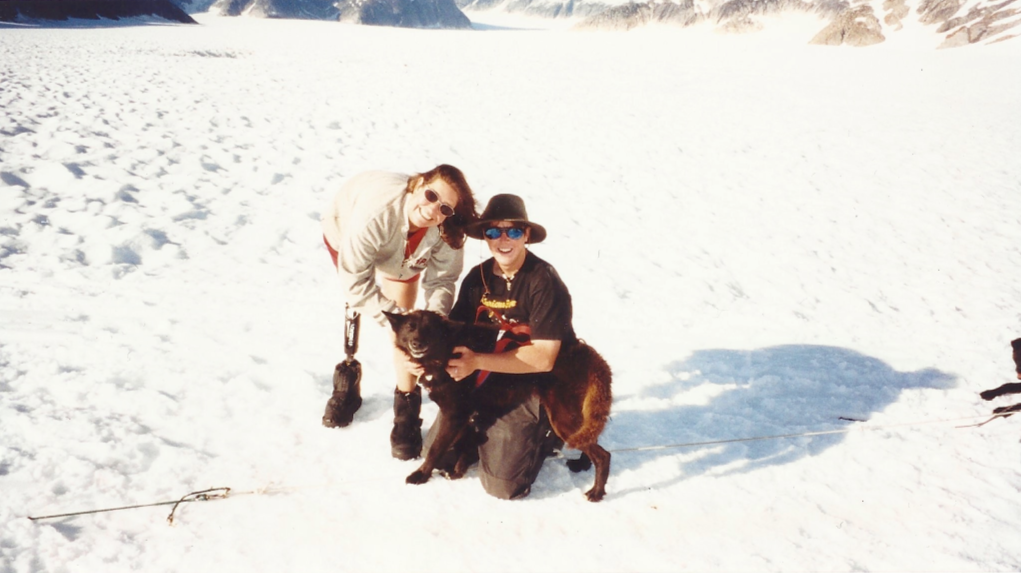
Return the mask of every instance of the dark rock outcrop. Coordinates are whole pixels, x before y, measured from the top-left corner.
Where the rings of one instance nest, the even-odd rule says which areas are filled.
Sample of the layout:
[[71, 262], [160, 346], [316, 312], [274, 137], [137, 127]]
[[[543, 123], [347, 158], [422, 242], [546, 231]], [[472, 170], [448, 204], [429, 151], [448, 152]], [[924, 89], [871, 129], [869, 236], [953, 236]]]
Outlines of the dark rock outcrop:
[[926, 0], [919, 7], [920, 20], [928, 24], [939, 24], [938, 32], [947, 34], [944, 41], [939, 47], [956, 47], [990, 40], [994, 42], [1012, 38], [1017, 35], [1003, 35], [1005, 31], [1018, 27], [1021, 21], [1017, 16], [1021, 11], [1021, 5], [1017, 4], [1017, 0], [1005, 0], [998, 3], [972, 7], [966, 14], [958, 16], [961, 7], [952, 0]]
[[190, 14], [199, 13], [208, 11], [212, 4], [214, 4], [215, 0], [171, 0], [186, 12]]
[[884, 0], [882, 7], [886, 13], [883, 20], [885, 24], [895, 30], [899, 30], [903, 28], [903, 20], [909, 15], [910, 10], [906, 3], [906, 0]]
[[650, 24], [662, 23], [683, 27], [706, 22], [720, 32], [752, 33], [763, 28], [762, 16], [795, 13], [813, 14], [826, 21], [825, 28], [816, 34], [811, 43], [825, 45], [870, 46], [884, 41], [888, 35], [904, 28], [904, 23], [913, 18], [938, 34], [945, 34], [941, 48], [978, 43], [990, 43], [1021, 37], [1021, 0], [884, 0], [874, 6], [883, 12], [877, 16], [870, 0], [701, 0], [696, 4], [691, 0], [633, 0], [627, 4], [609, 6], [602, 0], [457, 0], [460, 6], [476, 9], [498, 8], [510, 12], [549, 16], [564, 15], [588, 15], [574, 27], [578, 29], [628, 30]]
[[[1003, 33], [1021, 24], [1021, 0], [1004, 0], [972, 4], [965, 14], [959, 15], [967, 0], [922, 0], [917, 9], [918, 21], [923, 25], [935, 27], [935, 33], [946, 34], [940, 47], [956, 47], [985, 41], [989, 43], [1006, 40], [1018, 36]], [[842, 12], [823, 30], [813, 39], [812, 43], [830, 45], [848, 44], [858, 46], [867, 46], [885, 40], [880, 24], [868, 5], [859, 5]], [[886, 13], [883, 22], [893, 31], [902, 29], [902, 22], [911, 14], [906, 0], [884, 0], [882, 7]]]
[[861, 47], [879, 43], [885, 40], [879, 21], [870, 5], [859, 5], [842, 12], [835, 17], [833, 21], [813, 38], [809, 43], [821, 45], [839, 45], [844, 44]]
[[676, 3], [668, 2], [664, 3], [652, 2], [639, 4], [631, 3], [611, 8], [601, 13], [587, 18], [574, 27], [579, 29], [627, 30], [650, 23], [665, 23], [685, 27], [704, 21], [707, 17], [697, 11], [693, 0], [682, 0]]
[[284, 18], [334, 20], [370, 25], [421, 28], [471, 28], [470, 21], [452, 0], [216, 0], [210, 10], [225, 16], [237, 16], [242, 15], [269, 18]]
[[649, 4], [637, 4], [632, 2], [628, 4], [610, 8], [600, 13], [590, 17], [575, 25], [575, 29], [593, 29], [617, 31], [625, 31], [636, 27], [643, 26], [653, 21], [652, 14], [653, 10]]
[[471, 27], [471, 22], [452, 0], [340, 0], [336, 5], [339, 10], [339, 21], [370, 25], [421, 28], [467, 29]]
[[929, 25], [943, 22], [953, 17], [960, 8], [962, 4], [962, 0], [922, 0], [918, 7], [919, 20], [921, 23]]
[[117, 20], [130, 17], [151, 16], [175, 22], [194, 24], [197, 22], [177, 5], [169, 0], [0, 0], [0, 21], [13, 22], [28, 20], [45, 20], [64, 21], [70, 19], [80, 19], [97, 20], [102, 19]]
[[726, 0], [708, 4], [710, 10], [703, 12], [707, 4], [702, 2], [701, 11], [692, 0], [679, 0], [668, 2], [652, 0], [644, 3], [633, 3], [609, 8], [582, 21], [576, 27], [580, 29], [607, 29], [626, 30], [649, 23], [661, 23], [687, 27], [704, 21], [713, 22], [719, 32], [747, 32], [761, 29], [763, 24], [755, 18], [765, 15], [772, 15], [790, 11], [814, 13], [824, 17], [831, 17], [848, 8], [848, 0], [816, 0], [812, 2], [804, 0]]
[[837, 13], [847, 8], [847, 0], [822, 0], [814, 2], [807, 2], [803, 0], [726, 0], [710, 11], [710, 17], [721, 22], [735, 20], [741, 20], [752, 16], [780, 14], [786, 12], [799, 12], [818, 13], [828, 15]]

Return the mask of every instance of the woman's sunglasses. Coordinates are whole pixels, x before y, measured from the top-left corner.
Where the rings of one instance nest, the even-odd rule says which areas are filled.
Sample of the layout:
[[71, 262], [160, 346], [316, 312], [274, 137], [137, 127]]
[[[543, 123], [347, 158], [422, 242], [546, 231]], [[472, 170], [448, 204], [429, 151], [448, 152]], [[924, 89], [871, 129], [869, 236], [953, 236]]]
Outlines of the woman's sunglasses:
[[452, 217], [455, 213], [454, 208], [447, 204], [442, 202], [438, 194], [431, 189], [426, 188], [424, 192], [425, 198], [431, 203], [435, 203], [439, 202], [441, 214], [445, 217]]
[[525, 229], [516, 226], [507, 228], [491, 227], [487, 228], [484, 232], [484, 236], [489, 239], [494, 240], [499, 239], [504, 233], [509, 239], [516, 240], [521, 239], [525, 233]]

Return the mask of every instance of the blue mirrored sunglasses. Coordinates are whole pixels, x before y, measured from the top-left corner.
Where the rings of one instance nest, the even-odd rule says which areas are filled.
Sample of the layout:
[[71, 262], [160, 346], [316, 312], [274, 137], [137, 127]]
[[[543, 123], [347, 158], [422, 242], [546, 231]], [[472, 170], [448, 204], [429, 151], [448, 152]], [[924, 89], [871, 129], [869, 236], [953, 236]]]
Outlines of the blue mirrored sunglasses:
[[515, 226], [507, 228], [491, 227], [487, 228], [484, 232], [486, 238], [493, 240], [499, 239], [505, 233], [509, 239], [518, 240], [524, 236], [525, 232], [524, 228]]

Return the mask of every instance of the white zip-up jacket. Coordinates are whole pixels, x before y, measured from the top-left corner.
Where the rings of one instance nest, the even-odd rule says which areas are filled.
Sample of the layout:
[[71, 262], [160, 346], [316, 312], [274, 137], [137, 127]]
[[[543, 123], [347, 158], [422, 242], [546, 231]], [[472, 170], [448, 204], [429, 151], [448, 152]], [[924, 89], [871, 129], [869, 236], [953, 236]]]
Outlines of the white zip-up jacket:
[[325, 239], [338, 254], [337, 270], [347, 303], [355, 310], [373, 317], [381, 324], [386, 323], [381, 311], [394, 311], [397, 307], [395, 302], [385, 297], [376, 281], [377, 271], [386, 278], [405, 280], [424, 271], [421, 283], [427, 309], [447, 315], [452, 307], [457, 281], [463, 269], [463, 250], [454, 250], [442, 240], [438, 228], [430, 227], [411, 257], [404, 257], [410, 225], [405, 208], [409, 196], [406, 192], [409, 175], [371, 170], [357, 175], [344, 184], [328, 205], [321, 220]]

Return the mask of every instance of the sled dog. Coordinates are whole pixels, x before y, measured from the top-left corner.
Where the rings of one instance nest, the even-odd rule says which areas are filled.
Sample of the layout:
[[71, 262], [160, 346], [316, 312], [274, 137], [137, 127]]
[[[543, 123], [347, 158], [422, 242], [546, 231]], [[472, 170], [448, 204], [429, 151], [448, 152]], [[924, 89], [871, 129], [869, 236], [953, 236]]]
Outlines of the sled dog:
[[440, 459], [453, 445], [458, 459], [448, 476], [453, 479], [460, 478], [477, 457], [471, 449], [477, 448], [474, 427], [483, 430], [498, 417], [537, 393], [555, 432], [568, 446], [582, 452], [581, 458], [567, 463], [572, 471], [583, 471], [595, 465], [595, 483], [585, 495], [592, 502], [604, 498], [611, 456], [597, 441], [608, 419], [612, 399], [610, 367], [593, 348], [582, 342], [561, 350], [548, 382], [536, 383], [533, 377], [502, 377], [475, 387], [473, 376], [456, 382], [445, 371], [456, 345], [475, 349], [493, 336], [495, 328], [452, 321], [432, 311], [417, 310], [407, 314], [385, 313], [395, 333], [396, 345], [424, 368], [426, 374], [418, 381], [428, 390], [431, 400], [439, 406], [438, 430], [421, 466], [406, 478], [406, 483], [419, 484], [427, 482]]

